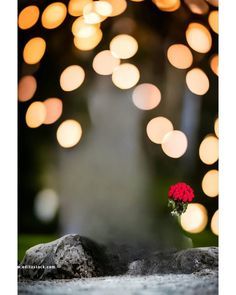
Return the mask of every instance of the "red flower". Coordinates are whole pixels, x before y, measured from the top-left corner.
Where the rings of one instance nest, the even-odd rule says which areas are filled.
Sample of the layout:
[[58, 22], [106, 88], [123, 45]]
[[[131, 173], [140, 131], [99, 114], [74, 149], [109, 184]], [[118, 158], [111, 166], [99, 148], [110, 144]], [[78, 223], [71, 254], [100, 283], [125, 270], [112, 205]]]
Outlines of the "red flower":
[[192, 188], [188, 185], [182, 182], [178, 183], [174, 185], [171, 185], [168, 193], [168, 197], [176, 201], [190, 202], [192, 201], [194, 197], [194, 193]]

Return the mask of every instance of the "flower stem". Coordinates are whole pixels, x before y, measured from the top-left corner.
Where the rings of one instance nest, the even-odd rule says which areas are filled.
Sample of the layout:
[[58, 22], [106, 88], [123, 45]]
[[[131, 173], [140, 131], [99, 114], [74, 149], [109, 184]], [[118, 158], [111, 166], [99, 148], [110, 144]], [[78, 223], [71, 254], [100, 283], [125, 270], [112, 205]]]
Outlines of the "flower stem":
[[188, 202], [179, 201], [179, 200], [176, 201], [172, 199], [169, 199], [168, 202], [168, 207], [171, 207], [171, 214], [175, 216], [179, 216], [185, 212], [187, 208], [188, 204]]

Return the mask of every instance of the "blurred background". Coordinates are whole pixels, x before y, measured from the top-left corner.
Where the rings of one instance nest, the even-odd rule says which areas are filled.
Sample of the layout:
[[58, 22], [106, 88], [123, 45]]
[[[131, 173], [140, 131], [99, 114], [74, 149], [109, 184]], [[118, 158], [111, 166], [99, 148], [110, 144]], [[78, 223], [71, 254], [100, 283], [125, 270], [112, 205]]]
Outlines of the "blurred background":
[[[152, 245], [158, 249], [167, 249], [217, 245], [218, 239], [218, 1], [214, 0], [149, 0], [108, 0], [100, 1], [84, 0], [50, 1], [18, 0], [18, 199], [18, 256], [21, 261], [26, 249], [38, 243], [47, 242], [69, 233], [78, 233], [102, 243], [114, 242], [141, 245]], [[171, 216], [167, 203], [169, 186], [179, 182], [187, 182], [195, 191], [195, 199], [181, 218]]]

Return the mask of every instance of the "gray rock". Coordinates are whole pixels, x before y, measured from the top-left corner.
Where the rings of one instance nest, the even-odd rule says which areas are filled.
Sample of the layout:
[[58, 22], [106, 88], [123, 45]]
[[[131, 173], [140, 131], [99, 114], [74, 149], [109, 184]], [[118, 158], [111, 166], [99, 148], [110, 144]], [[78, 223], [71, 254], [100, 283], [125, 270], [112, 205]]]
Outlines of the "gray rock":
[[104, 269], [110, 269], [107, 264], [106, 257], [104, 254], [104, 247], [88, 239], [75, 234], [74, 235], [70, 234], [52, 242], [44, 244], [37, 245], [27, 250], [24, 258], [19, 267], [19, 278], [40, 279], [54, 279], [77, 278], [84, 278], [105, 275]]
[[218, 247], [195, 248], [179, 251], [154, 252], [149, 249], [144, 249], [140, 247], [133, 247], [125, 245], [111, 245], [107, 246], [101, 245], [87, 238], [74, 234], [70, 234], [63, 237], [50, 243], [37, 245], [27, 250], [24, 258], [19, 267], [19, 278], [35, 280], [54, 279], [89, 278], [93, 277], [123, 275], [125, 274], [134, 276], [138, 275], [169, 274], [185, 274], [198, 273], [198, 276], [210, 275], [212, 269], [216, 274], [218, 265]]
[[174, 256], [173, 261], [176, 265], [177, 268], [181, 270], [182, 273], [191, 273], [205, 270], [206, 269], [217, 269], [218, 267], [218, 247], [204, 247], [200, 248], [195, 248], [184, 250], [177, 252]]
[[148, 258], [132, 262], [129, 266], [128, 272], [127, 273], [131, 275], [141, 275], [164, 274], [168, 274], [172, 273], [177, 274], [186, 274], [190, 273], [201, 272], [204, 270], [217, 270], [218, 266], [218, 247], [205, 247], [201, 248], [193, 248], [180, 251], [164, 252], [158, 252], [153, 254]]

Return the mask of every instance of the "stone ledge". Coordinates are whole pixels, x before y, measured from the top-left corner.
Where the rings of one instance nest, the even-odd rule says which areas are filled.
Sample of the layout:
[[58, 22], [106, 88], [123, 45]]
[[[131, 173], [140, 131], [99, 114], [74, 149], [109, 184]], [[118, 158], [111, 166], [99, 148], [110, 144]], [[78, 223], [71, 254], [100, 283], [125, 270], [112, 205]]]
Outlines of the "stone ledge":
[[[193, 248], [179, 251], [153, 252], [143, 249], [135, 249], [131, 247], [114, 245], [107, 246], [101, 245], [87, 238], [74, 234], [69, 234], [49, 243], [37, 245], [27, 250], [24, 258], [19, 267], [19, 279], [39, 280], [60, 279], [85, 278], [120, 275], [141, 276], [159, 274], [195, 274], [199, 276], [209, 276], [212, 272], [217, 274], [218, 266], [218, 247]], [[23, 266], [36, 266], [42, 268], [28, 269]]]

